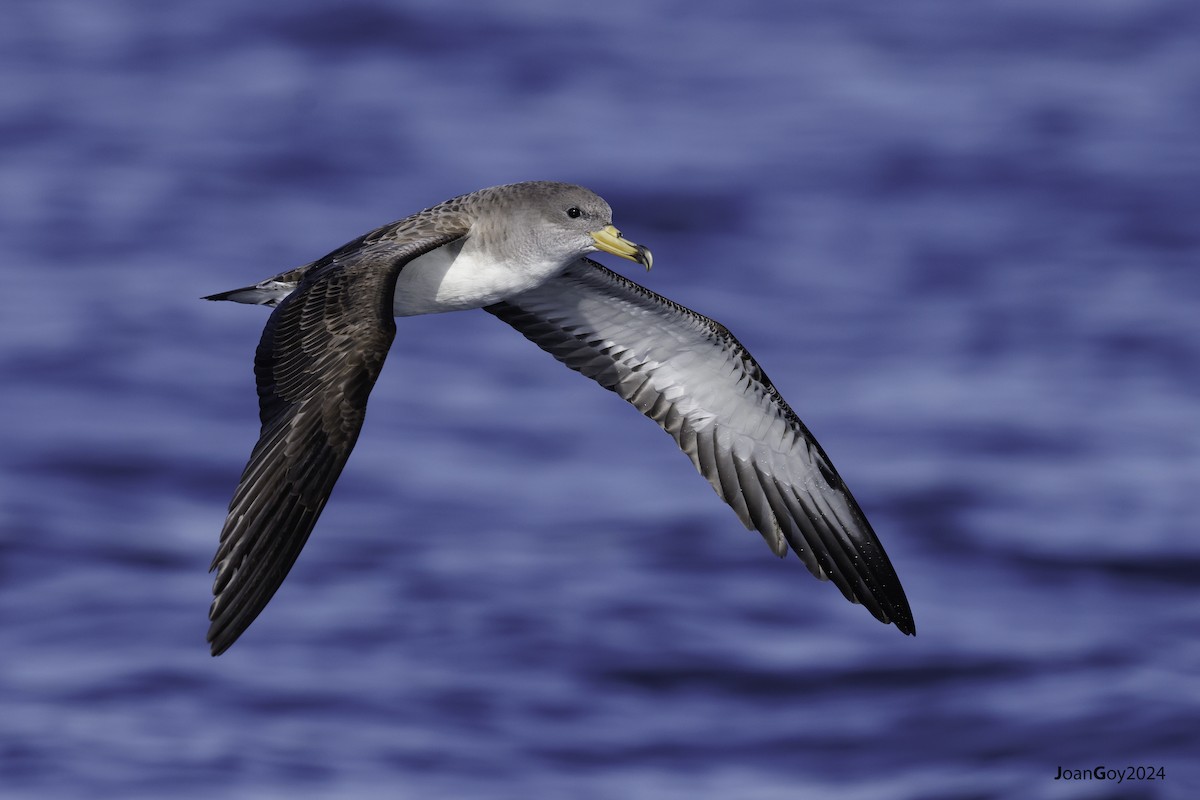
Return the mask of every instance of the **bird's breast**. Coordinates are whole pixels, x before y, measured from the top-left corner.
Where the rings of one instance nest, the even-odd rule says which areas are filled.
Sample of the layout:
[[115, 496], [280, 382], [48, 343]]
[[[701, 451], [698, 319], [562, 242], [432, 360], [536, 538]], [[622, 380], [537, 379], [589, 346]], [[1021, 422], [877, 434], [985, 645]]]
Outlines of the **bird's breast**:
[[469, 239], [450, 243], [421, 256], [405, 265], [398, 278], [394, 298], [394, 315], [409, 316], [483, 307], [537, 286], [561, 270], [566, 265], [554, 264], [535, 264], [495, 257], [476, 248]]

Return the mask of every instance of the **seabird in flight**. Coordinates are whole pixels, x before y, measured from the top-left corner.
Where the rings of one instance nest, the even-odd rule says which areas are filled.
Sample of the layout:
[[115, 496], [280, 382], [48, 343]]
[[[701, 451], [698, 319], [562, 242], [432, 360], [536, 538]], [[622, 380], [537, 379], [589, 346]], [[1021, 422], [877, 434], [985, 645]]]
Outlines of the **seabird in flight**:
[[360, 433], [369, 396], [396, 333], [395, 317], [480, 307], [504, 321], [562, 363], [615, 392], [666, 431], [747, 528], [759, 531], [776, 555], [783, 557], [790, 547], [817, 578], [832, 581], [847, 598], [908, 635], [916, 632], [912, 614], [897, 575], [865, 516], [825, 453], [745, 348], [723, 325], [676, 304], [586, 258], [599, 249], [651, 268], [651, 251], [624, 238], [613, 225], [610, 205], [584, 187], [552, 182], [527, 182], [483, 189], [445, 202], [361, 236], [316, 261], [249, 286], [205, 298], [274, 306], [254, 357], [262, 429], [231, 500], [211, 569], [216, 571], [208, 637], [214, 656], [229, 648], [259, 614], [282, 583], [314, 527]]

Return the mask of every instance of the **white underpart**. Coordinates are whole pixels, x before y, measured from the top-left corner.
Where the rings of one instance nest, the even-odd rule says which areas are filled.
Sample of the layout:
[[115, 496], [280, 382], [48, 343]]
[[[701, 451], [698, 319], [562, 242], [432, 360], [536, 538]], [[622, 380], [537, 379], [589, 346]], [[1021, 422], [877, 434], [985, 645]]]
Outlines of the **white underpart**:
[[473, 246], [473, 239], [468, 237], [425, 254], [405, 265], [398, 279], [394, 297], [394, 315], [409, 316], [483, 307], [538, 286], [563, 270], [572, 257], [564, 261], [556, 259], [501, 258], [489, 257]]

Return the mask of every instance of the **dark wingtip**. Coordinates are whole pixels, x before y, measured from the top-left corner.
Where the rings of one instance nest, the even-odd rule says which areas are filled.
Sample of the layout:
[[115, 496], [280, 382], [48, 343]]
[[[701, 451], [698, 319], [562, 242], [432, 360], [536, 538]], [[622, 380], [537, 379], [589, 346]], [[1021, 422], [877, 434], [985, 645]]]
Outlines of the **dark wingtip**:
[[206, 635], [206, 642], [209, 644], [211, 656], [215, 657], [221, 655], [229, 646], [233, 642], [227, 641], [222, 641], [216, 622], [213, 618], [213, 612], [216, 606], [216, 600], [215, 598], [209, 612], [210, 625]]
[[907, 599], [904, 595], [902, 588], [897, 587], [899, 596], [892, 601], [890, 610], [886, 611], [887, 617], [882, 620], [893, 625], [902, 633], [909, 636], [916, 636], [916, 629], [915, 620]]
[[[214, 598], [210, 606], [208, 615], [210, 622], [206, 635], [206, 640], [210, 646], [211, 656], [216, 657], [225, 652], [237, 639], [244, 628], [231, 627], [231, 621], [227, 616], [223, 620], [217, 610], [221, 600], [220, 594], [214, 585]], [[219, 585], [222, 578], [219, 572], [217, 580]], [[230, 577], [226, 574], [226, 580]]]
[[219, 624], [214, 620], [210, 626], [206, 636], [206, 640], [210, 647], [211, 656], [216, 657], [221, 655], [232, 646], [242, 631], [239, 630], [231, 636], [226, 624], [223, 623]]

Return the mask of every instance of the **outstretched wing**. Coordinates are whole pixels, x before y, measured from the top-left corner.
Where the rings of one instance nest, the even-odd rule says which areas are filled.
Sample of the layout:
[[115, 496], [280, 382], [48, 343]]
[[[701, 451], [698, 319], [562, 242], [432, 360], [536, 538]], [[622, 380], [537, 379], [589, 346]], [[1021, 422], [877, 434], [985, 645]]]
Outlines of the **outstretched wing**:
[[254, 360], [261, 419], [261, 433], [234, 493], [211, 569], [216, 571], [208, 637], [214, 656], [226, 650], [259, 614], [282, 583], [311, 532], [360, 433], [369, 394], [379, 374], [396, 331], [392, 307], [396, 280], [405, 263], [458, 237], [453, 233], [440, 233], [409, 240], [368, 245], [351, 252], [338, 252], [306, 272], [297, 289], [278, 304], [263, 332]]
[[743, 346], [722, 325], [685, 308], [589, 260], [581, 259], [546, 284], [486, 308], [561, 362], [615, 392], [665, 429], [748, 528], [758, 530], [778, 556], [785, 555], [789, 545], [817, 578], [832, 580], [850, 601], [863, 604], [879, 621], [894, 623], [904, 634], [916, 633], [913, 618], [899, 579], [867, 520], [828, 457]]

